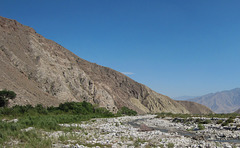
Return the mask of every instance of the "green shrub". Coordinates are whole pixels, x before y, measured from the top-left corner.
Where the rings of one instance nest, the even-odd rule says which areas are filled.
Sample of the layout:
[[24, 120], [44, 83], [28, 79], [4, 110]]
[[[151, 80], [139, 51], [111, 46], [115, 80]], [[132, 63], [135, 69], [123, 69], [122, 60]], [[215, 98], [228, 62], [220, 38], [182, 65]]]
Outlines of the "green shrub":
[[125, 107], [123, 107], [119, 110], [117, 114], [122, 115], [134, 116], [137, 115], [137, 112], [131, 109], [128, 109], [130, 108], [123, 106]]
[[72, 113], [77, 114], [82, 114], [84, 115], [89, 114], [94, 112], [94, 109], [92, 104], [85, 101], [81, 102], [67, 102], [59, 105], [58, 109], [64, 112]]
[[228, 123], [233, 123], [234, 122], [234, 118], [236, 117], [232, 117], [228, 118], [223, 124], [222, 122], [222, 126], [226, 126], [230, 124]]
[[4, 89], [5, 90], [0, 91], [0, 107], [4, 107], [8, 105], [9, 98], [10, 99], [14, 99], [16, 97], [16, 93], [15, 92]]
[[198, 129], [200, 130], [204, 130], [205, 128], [205, 126], [201, 124], [198, 124]]
[[234, 117], [231, 117], [227, 119], [226, 122], [229, 123], [233, 123], [234, 121]]
[[[59, 130], [61, 129], [66, 130], [66, 128], [60, 126], [59, 124], [66, 123], [78, 123], [82, 121], [86, 121], [95, 118], [103, 118], [114, 117], [115, 115], [107, 109], [94, 107], [92, 104], [85, 102], [65, 102], [67, 103], [60, 104], [59, 107], [55, 107], [51, 106], [46, 108], [39, 104], [34, 107], [30, 105], [22, 106], [17, 105], [10, 108], [4, 107], [0, 108], [0, 114], [1, 118], [10, 119], [14, 118], [18, 118], [18, 122], [14, 123], [15, 122], [10, 122], [0, 121], [0, 145], [5, 146], [8, 141], [12, 139], [15, 139], [22, 142], [15, 147], [36, 147], [36, 142], [38, 145], [38, 147], [51, 147], [52, 142], [51, 138], [43, 136], [40, 131], [45, 130], [43, 131]], [[21, 130], [29, 127], [34, 127], [34, 129], [28, 132], [21, 131]]]
[[210, 124], [211, 122], [211, 120], [207, 119], [209, 120], [205, 120], [204, 119], [203, 124]]
[[202, 123], [203, 121], [203, 120], [198, 118], [198, 120], [197, 118], [195, 122], [198, 123]]
[[[5, 116], [12, 118], [14, 118], [22, 116], [27, 116], [25, 117], [31, 116], [50, 115], [67, 115], [65, 114], [72, 115], [91, 115], [92, 118], [103, 117], [114, 117], [114, 114], [105, 108], [101, 108], [95, 107], [90, 103], [83, 101], [85, 102], [68, 102], [60, 104], [58, 107], [53, 107], [53, 106], [45, 108], [40, 104], [39, 104], [34, 107], [30, 106], [32, 105], [21, 106], [17, 105], [10, 108], [4, 107], [5, 108], [0, 108], [0, 116], [4, 117]], [[31, 121], [29, 120], [26, 121], [27, 124], [31, 124]]]
[[168, 143], [167, 146], [169, 148], [174, 148], [174, 144], [172, 143]]
[[104, 117], [113, 117], [114, 115], [114, 114], [105, 108], [96, 108], [94, 112], [96, 114], [102, 115]]
[[44, 108], [42, 104], [38, 104], [35, 106], [35, 111], [36, 109], [37, 113], [42, 114], [48, 114], [47, 108]]
[[220, 124], [224, 123], [223, 122], [223, 120], [219, 120], [215, 123]]
[[222, 123], [221, 126], [227, 126], [229, 123], [225, 121], [225, 122]]

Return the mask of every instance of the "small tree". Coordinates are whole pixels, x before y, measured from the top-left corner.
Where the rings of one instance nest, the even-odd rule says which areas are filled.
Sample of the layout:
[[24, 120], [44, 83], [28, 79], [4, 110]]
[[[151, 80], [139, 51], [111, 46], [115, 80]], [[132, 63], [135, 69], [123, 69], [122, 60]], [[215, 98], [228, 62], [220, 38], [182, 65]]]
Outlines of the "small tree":
[[15, 92], [4, 89], [5, 90], [0, 91], [0, 107], [4, 107], [8, 105], [9, 98], [10, 99], [15, 99], [16, 95], [16, 93]]

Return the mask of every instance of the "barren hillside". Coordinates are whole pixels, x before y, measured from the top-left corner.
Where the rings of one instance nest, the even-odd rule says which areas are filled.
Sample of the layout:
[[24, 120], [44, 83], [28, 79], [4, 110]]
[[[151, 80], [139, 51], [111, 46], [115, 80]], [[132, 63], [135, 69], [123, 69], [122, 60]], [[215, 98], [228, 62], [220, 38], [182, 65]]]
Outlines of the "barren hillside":
[[5, 88], [17, 92], [17, 97], [14, 101], [10, 102], [10, 105], [19, 104], [30, 104], [35, 105], [40, 103], [46, 106], [57, 105], [62, 102], [71, 101], [87, 101], [109, 109], [113, 111], [123, 106], [126, 106], [137, 111], [138, 113], [159, 112], [190, 113], [186, 108], [179, 103], [164, 95], [155, 92], [144, 85], [138, 83], [123, 74], [112, 69], [89, 62], [78, 57], [68, 50], [53, 41], [47, 39], [35, 32], [35, 30], [27, 26], [21, 24], [14, 20], [1, 17], [0, 18], [0, 90]]

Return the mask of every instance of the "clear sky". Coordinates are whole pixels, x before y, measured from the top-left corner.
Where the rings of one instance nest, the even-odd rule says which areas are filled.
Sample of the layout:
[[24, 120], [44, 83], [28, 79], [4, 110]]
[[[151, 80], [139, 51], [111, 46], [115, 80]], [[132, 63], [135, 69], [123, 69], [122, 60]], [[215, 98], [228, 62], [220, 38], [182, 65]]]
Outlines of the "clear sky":
[[53, 40], [71, 51], [80, 57], [87, 60], [101, 65], [106, 66], [121, 72], [127, 72], [129, 77], [137, 81], [146, 85], [156, 91], [171, 97], [187, 95], [194, 96], [203, 95], [208, 93], [240, 87], [240, 0], [37, 0], [0, 0], [1, 7], [0, 12], [1, 16], [14, 19], [25, 25], [32, 27], [46, 38]]

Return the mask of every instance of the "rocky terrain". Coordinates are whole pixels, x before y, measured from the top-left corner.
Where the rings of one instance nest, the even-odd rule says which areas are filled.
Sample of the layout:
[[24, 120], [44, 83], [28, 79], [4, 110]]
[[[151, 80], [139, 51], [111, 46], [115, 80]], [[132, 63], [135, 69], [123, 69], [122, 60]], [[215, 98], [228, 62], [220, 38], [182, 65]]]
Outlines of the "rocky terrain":
[[155, 92], [144, 85], [138, 83], [123, 74], [112, 69], [89, 62], [78, 57], [63, 47], [53, 41], [46, 39], [31, 28], [23, 25], [14, 20], [1, 17], [0, 18], [0, 89], [7, 89], [16, 92], [17, 96], [15, 100], [10, 102], [10, 106], [18, 104], [21, 105], [30, 104], [34, 105], [38, 104], [42, 104], [46, 106], [57, 105], [60, 103], [68, 101], [82, 101], [84, 100], [102, 107], [105, 107], [112, 111], [117, 111], [120, 107], [125, 106], [137, 111], [138, 113], [161, 112], [188, 113], [191, 112], [182, 105], [166, 96]]
[[234, 112], [240, 114], [240, 110], [239, 108], [237, 111]]
[[238, 108], [239, 110], [240, 104], [240, 88], [235, 88], [235, 89], [224, 91], [219, 92], [215, 93], [208, 94], [203, 96], [188, 100], [191, 101], [196, 102], [204, 105], [208, 107], [213, 111], [217, 113], [230, 113], [235, 112]]
[[[144, 115], [140, 116], [127, 116], [111, 118], [97, 118], [86, 121], [82, 121], [81, 123], [59, 124], [62, 127], [58, 130], [46, 130], [33, 127], [28, 127], [20, 130], [22, 132], [28, 134], [34, 133], [45, 138], [44, 142], [50, 141], [50, 147], [77, 148], [94, 147], [98, 148], [103, 147], [124, 148], [131, 147], [129, 148], [140, 147], [144, 148], [147, 147], [160, 147], [158, 148], [166, 147], [171, 148], [176, 147], [189, 147], [193, 148], [197, 147], [210, 148], [214, 147], [221, 148], [225, 148], [240, 147], [240, 117], [227, 118], [213, 117], [209, 118], [198, 116], [191, 116], [182, 118], [178, 117], [160, 117], [156, 115]], [[25, 142], [17, 139], [13, 139], [4, 144], [10, 147], [17, 147]], [[2, 119], [2, 122], [13, 123], [17, 123], [21, 120], [15, 119], [10, 120]], [[223, 124], [227, 122], [230, 124]]]
[[[229, 126], [223, 126], [213, 121], [226, 120], [228, 119], [192, 117], [191, 119], [211, 120], [211, 122], [203, 125], [205, 129], [200, 129], [198, 124], [194, 122], [175, 122], [183, 119], [181, 118], [156, 118], [156, 115], [145, 115], [143, 116], [129, 116], [114, 118], [94, 119], [77, 124], [61, 124], [62, 127], [72, 128], [72, 131], [56, 131], [50, 132], [42, 131], [42, 135], [50, 138], [55, 142], [51, 143], [53, 147], [64, 147], [66, 148], [75, 147], [79, 148], [84, 147], [113, 147], [117, 148], [124, 147], [210, 147], [227, 148], [236, 147], [240, 147], [240, 127], [236, 127], [240, 122], [239, 118], [234, 119], [234, 123]], [[34, 130], [34, 128], [30, 127], [22, 130], [24, 132]]]

